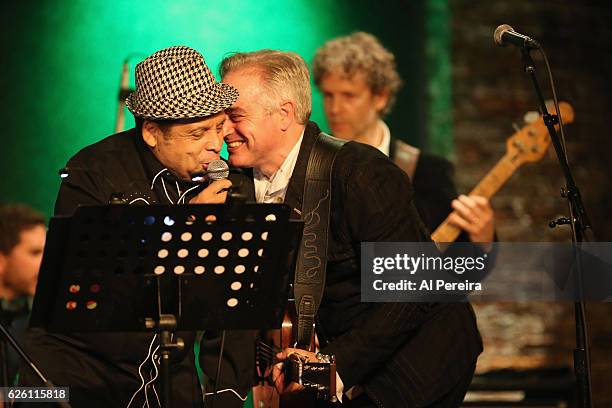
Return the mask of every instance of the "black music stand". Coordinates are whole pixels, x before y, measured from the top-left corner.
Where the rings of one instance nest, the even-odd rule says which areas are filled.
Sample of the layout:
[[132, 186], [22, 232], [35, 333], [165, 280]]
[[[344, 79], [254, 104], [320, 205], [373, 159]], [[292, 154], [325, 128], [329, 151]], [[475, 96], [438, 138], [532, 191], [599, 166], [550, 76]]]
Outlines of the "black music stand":
[[170, 407], [171, 385], [169, 362], [171, 351], [182, 348], [182, 340], [171, 337], [173, 332], [179, 330], [210, 330], [278, 328], [281, 324], [288, 292], [289, 282], [302, 232], [303, 222], [289, 220], [290, 208], [283, 204], [236, 204], [229, 205], [139, 206], [118, 205], [79, 207], [72, 217], [56, 217], [51, 220], [30, 325], [55, 332], [130, 331], [157, 331], [160, 337], [161, 371], [165, 406]]

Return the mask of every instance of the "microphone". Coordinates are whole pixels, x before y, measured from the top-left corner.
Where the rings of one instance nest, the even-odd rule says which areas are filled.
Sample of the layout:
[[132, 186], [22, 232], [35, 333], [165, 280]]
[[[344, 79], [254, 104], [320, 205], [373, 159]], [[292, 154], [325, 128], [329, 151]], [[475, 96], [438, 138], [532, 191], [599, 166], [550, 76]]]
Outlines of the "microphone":
[[206, 171], [200, 172], [195, 173], [191, 175], [192, 181], [197, 182], [201, 182], [206, 180], [210, 180], [214, 181], [228, 178], [229, 174], [229, 168], [226, 162], [222, 160], [215, 160], [210, 162]]
[[128, 60], [126, 59], [122, 66], [122, 70], [120, 84], [120, 88], [118, 94], [118, 103], [116, 119], [115, 128], [115, 133], [123, 132], [124, 126], [124, 114], [125, 100], [130, 93], [129, 84], [129, 69]]
[[226, 204], [230, 204], [234, 205], [247, 202], [249, 195], [249, 190], [248, 185], [253, 183], [252, 182], [251, 178], [247, 176], [239, 169], [233, 169], [231, 173], [226, 162], [222, 160], [215, 160], [210, 162], [206, 171], [196, 173], [192, 174], [192, 181], [202, 183], [207, 180], [212, 181], [228, 179], [232, 182], [232, 187], [226, 190], [228, 194], [226, 200]]
[[493, 37], [496, 44], [500, 46], [504, 47], [510, 44], [514, 45], [520, 48], [524, 48], [525, 50], [536, 49], [540, 49], [540, 44], [536, 41], [527, 36], [526, 36], [515, 31], [511, 26], [506, 24], [502, 24], [495, 29]]
[[131, 91], [129, 87], [129, 69], [128, 60], [126, 59], [122, 65], [122, 70], [120, 82], [120, 89], [118, 94], [118, 98], [119, 102], [124, 102], [127, 97]]

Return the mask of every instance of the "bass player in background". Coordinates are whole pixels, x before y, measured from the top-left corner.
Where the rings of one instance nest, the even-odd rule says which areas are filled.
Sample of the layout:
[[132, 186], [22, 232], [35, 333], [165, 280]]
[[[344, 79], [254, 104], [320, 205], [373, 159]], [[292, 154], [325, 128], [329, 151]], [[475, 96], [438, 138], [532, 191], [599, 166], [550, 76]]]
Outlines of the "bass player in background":
[[458, 195], [453, 179], [453, 166], [449, 161], [441, 157], [425, 153], [393, 136], [383, 118], [392, 108], [402, 82], [396, 68], [395, 57], [372, 35], [361, 31], [347, 36], [334, 39], [327, 42], [316, 51], [312, 66], [314, 81], [323, 94], [325, 114], [333, 135], [343, 139], [352, 140], [371, 145], [390, 157], [411, 178], [415, 192], [415, 204], [422, 219], [431, 233], [452, 213], [449, 218], [450, 223], [464, 231], [458, 240], [485, 243], [491, 243], [494, 238], [494, 214], [487, 197]]

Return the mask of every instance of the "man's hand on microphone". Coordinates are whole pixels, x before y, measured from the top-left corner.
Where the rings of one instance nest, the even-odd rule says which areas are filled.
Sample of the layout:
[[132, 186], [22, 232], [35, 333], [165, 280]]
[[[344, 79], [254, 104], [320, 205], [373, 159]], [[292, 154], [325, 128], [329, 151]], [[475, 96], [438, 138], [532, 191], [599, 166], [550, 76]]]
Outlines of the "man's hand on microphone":
[[203, 190], [197, 195], [190, 200], [189, 203], [194, 204], [219, 204], [225, 203], [227, 196], [228, 189], [233, 185], [229, 179], [222, 179], [213, 181]]

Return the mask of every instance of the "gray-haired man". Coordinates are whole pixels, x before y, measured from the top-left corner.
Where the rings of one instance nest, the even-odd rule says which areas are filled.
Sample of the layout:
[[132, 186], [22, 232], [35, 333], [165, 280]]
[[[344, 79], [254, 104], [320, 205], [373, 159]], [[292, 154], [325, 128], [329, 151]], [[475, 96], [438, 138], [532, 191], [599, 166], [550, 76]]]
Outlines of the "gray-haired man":
[[[322, 297], [316, 318], [321, 354], [335, 354], [343, 406], [366, 407], [459, 406], [471, 379], [475, 364], [482, 347], [473, 312], [468, 304], [364, 303], [360, 301], [360, 242], [414, 242], [428, 240], [427, 233], [413, 204], [409, 177], [376, 149], [361, 143], [347, 142], [338, 150], [332, 165], [329, 192], [320, 202], [330, 199], [329, 224], [326, 259], [327, 267]], [[328, 136], [322, 135], [317, 125], [309, 121], [311, 102], [308, 68], [302, 58], [294, 53], [269, 50], [235, 54], [225, 59], [221, 67], [223, 82], [237, 88], [241, 95], [228, 111], [231, 132], [226, 138], [231, 163], [236, 166], [252, 168], [257, 202], [284, 202], [292, 208], [292, 217], [305, 219], [307, 229], [318, 221], [318, 213], [308, 206], [304, 187], [312, 180], [307, 178], [313, 153]], [[285, 394], [300, 390], [296, 383], [284, 384], [277, 366], [274, 379], [279, 390]], [[299, 350], [312, 361], [319, 361], [315, 353]], [[295, 350], [287, 349], [277, 357], [283, 358]]]

